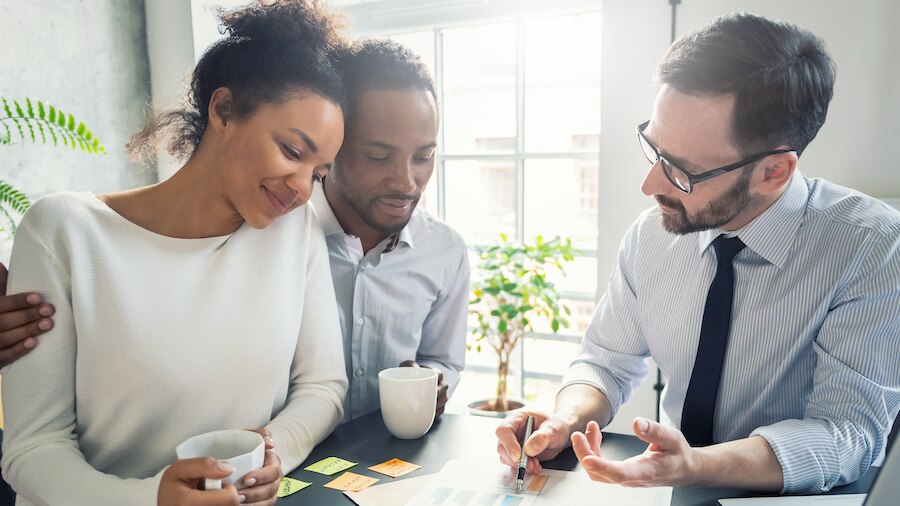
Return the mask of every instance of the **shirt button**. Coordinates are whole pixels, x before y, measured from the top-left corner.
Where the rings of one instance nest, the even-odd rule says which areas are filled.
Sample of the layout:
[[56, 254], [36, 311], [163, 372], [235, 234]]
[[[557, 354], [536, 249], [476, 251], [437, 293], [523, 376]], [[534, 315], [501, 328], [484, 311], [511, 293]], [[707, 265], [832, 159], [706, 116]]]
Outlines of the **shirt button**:
[[361, 317], [357, 319], [356, 322], [357, 325], [363, 325], [364, 321], [365, 320]]
[[363, 376], [364, 372], [364, 370], [362, 369], [357, 369], [355, 372], [355, 376], [358, 377], [359, 377]]

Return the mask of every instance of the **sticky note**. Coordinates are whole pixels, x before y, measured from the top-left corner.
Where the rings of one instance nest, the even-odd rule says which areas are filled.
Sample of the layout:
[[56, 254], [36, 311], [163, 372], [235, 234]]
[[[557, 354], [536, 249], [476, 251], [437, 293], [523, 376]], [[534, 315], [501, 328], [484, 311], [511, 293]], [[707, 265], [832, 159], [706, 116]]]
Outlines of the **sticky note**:
[[279, 498], [285, 497], [301, 490], [311, 485], [311, 483], [305, 482], [287, 477], [283, 477], [280, 484], [277, 496]]
[[393, 458], [385, 462], [368, 468], [373, 471], [382, 474], [395, 478], [404, 475], [421, 468], [421, 466], [417, 465], [395, 458]]
[[350, 472], [346, 472], [323, 486], [326, 487], [343, 491], [350, 491], [357, 492], [366, 488], [379, 481], [379, 479], [361, 475]]
[[548, 478], [548, 475], [534, 475], [525, 485], [525, 492], [535, 493], [536, 494], [540, 492], [546, 483]]
[[328, 457], [308, 466], [303, 469], [329, 476], [350, 468], [357, 464], [337, 457]]

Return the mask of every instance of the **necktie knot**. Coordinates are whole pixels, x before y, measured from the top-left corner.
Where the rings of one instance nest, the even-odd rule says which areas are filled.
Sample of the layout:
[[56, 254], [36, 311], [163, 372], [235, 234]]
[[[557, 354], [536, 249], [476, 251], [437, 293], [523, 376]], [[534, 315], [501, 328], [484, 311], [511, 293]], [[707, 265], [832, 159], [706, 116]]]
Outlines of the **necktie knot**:
[[718, 265], [731, 264], [734, 258], [745, 246], [745, 245], [737, 236], [729, 238], [723, 235], [720, 235], [714, 240], [712, 244], [716, 252], [716, 256]]

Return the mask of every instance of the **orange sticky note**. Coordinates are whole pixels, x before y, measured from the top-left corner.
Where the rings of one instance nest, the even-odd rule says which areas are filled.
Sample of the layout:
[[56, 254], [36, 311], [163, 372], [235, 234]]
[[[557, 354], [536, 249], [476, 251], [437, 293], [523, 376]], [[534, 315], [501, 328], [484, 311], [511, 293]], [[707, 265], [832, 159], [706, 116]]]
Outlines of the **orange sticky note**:
[[373, 471], [382, 474], [395, 478], [404, 475], [421, 468], [422, 467], [393, 457], [393, 459], [377, 465], [367, 468]]
[[345, 472], [337, 478], [326, 484], [323, 486], [330, 488], [343, 491], [352, 491], [357, 492], [366, 488], [376, 483], [379, 479], [361, 475], [350, 472]]
[[548, 476], [546, 475], [534, 475], [528, 482], [525, 486], [525, 492], [539, 493], [542, 489], [546, 483]]

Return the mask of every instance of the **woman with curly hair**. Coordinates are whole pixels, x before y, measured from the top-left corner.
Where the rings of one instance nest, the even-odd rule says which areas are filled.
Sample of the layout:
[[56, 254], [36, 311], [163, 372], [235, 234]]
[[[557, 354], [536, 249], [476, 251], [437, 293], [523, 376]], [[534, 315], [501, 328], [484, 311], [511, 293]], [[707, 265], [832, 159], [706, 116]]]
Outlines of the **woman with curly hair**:
[[[344, 100], [338, 59], [345, 42], [331, 14], [312, 3], [284, 0], [256, 4], [221, 16], [227, 36], [209, 49], [194, 68], [187, 108], [153, 117], [128, 147], [138, 153], [170, 131], [169, 150], [188, 159], [172, 178], [155, 185], [107, 195], [68, 192], [49, 196], [34, 204], [20, 225], [11, 261], [10, 290], [41, 292], [56, 308], [55, 325], [39, 348], [3, 370], [3, 400], [6, 419], [2, 473], [18, 494], [18, 504], [273, 504], [282, 473], [297, 466], [340, 420], [346, 387], [340, 332], [324, 237], [313, 211], [305, 206], [315, 182], [326, 174], [342, 142]], [[223, 428], [250, 428], [263, 434], [268, 446], [264, 467], [245, 476], [242, 490], [197, 491], [199, 481], [230, 475], [230, 467], [213, 459], [176, 460], [174, 448], [189, 436]]]

